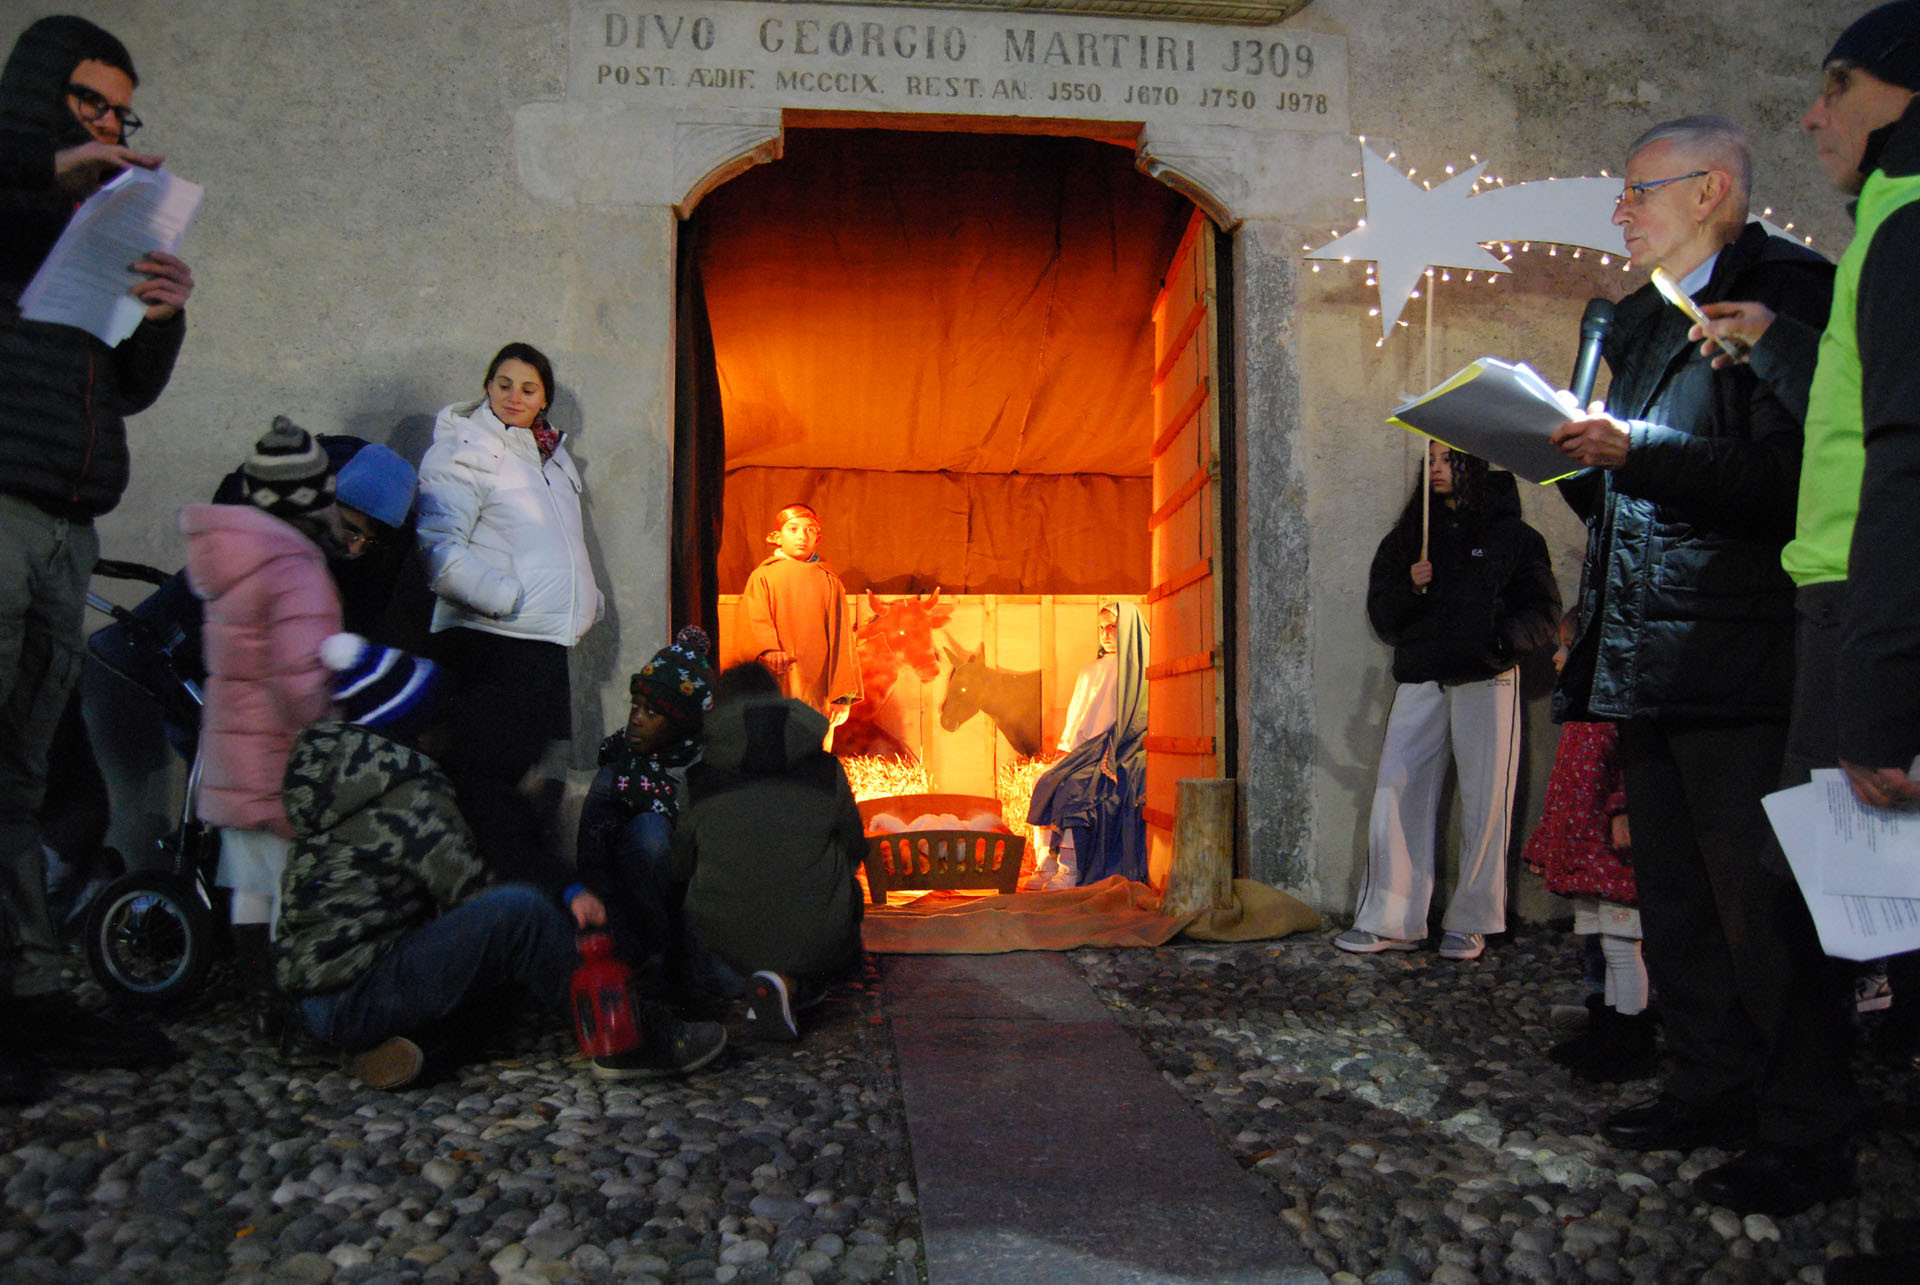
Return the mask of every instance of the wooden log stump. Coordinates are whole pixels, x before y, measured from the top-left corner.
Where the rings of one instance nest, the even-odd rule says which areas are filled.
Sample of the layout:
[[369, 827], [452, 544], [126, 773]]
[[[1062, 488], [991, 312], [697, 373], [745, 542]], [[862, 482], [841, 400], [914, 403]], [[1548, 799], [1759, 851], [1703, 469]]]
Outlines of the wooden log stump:
[[1185, 917], [1204, 910], [1226, 908], [1232, 904], [1236, 782], [1230, 778], [1187, 778], [1176, 781], [1176, 812], [1167, 887], [1161, 903], [1161, 913], [1169, 917]]

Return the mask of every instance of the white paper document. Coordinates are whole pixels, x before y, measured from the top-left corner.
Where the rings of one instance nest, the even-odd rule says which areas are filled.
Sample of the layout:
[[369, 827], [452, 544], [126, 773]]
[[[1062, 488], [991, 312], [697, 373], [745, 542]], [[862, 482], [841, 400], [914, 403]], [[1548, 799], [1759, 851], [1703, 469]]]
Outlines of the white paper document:
[[[1920, 819], [1911, 814], [1869, 809], [1855, 801], [1839, 771], [1816, 772], [1814, 781], [1766, 796], [1762, 803], [1813, 917], [1823, 947], [1830, 956], [1862, 961], [1920, 949], [1920, 896], [1888, 890], [1914, 887], [1910, 873], [1891, 869], [1915, 832], [1907, 825]], [[1920, 865], [1920, 857], [1907, 847], [1909, 861]], [[1834, 886], [1863, 889], [1857, 892], [1834, 891]], [[1846, 805], [1836, 798], [1834, 777]], [[1853, 810], [1875, 814], [1863, 820]]]
[[1579, 466], [1549, 443], [1551, 432], [1573, 418], [1551, 385], [1525, 364], [1513, 364], [1483, 356], [1422, 396], [1394, 409], [1389, 421], [1486, 460], [1532, 483], [1547, 483], [1579, 471]]
[[204, 189], [164, 171], [130, 167], [102, 187], [79, 206], [20, 299], [21, 315], [30, 320], [74, 326], [89, 331], [110, 346], [117, 346], [136, 330], [148, 306], [128, 293], [145, 278], [129, 266], [156, 250], [176, 254], [200, 205]]

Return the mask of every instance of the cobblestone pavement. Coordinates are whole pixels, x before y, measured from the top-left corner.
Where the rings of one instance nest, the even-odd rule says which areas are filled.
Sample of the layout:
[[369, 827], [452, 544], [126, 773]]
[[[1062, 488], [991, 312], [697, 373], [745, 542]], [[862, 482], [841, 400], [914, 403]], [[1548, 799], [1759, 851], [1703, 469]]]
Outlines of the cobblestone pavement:
[[241, 1035], [236, 1004], [216, 998], [169, 1029], [188, 1056], [161, 1073], [64, 1073], [45, 1102], [0, 1110], [0, 1278], [10, 1282], [268, 1280], [315, 1282], [556, 1281], [914, 1282], [924, 1278], [912, 1176], [890, 1042], [873, 972], [820, 1006], [801, 1046], [733, 1045], [714, 1069], [684, 1080], [598, 1081], [581, 1065], [569, 1034], [523, 1035], [509, 1048], [438, 1081], [395, 1092], [370, 1092], [329, 1064], [286, 1067], [274, 1051]]
[[[925, 1278], [911, 1160], [876, 969], [830, 999], [797, 1049], [735, 1043], [715, 1069], [683, 1081], [599, 1082], [573, 1058], [569, 1035], [531, 1035], [443, 1079], [395, 1093], [369, 1092], [326, 1064], [289, 1065], [241, 1033], [235, 1001], [218, 993], [170, 1028], [188, 1056], [162, 1073], [63, 1073], [46, 1102], [0, 1110], [0, 1279], [10, 1281], [601, 1281], [874, 1282], [908, 1285]], [[1495, 941], [1480, 961], [1457, 965], [1427, 954], [1354, 957], [1332, 950], [1325, 933], [1250, 945], [1074, 952], [1075, 962], [1151, 1059], [1255, 1175], [1336, 1285], [1487, 1281], [1819, 1281], [1828, 1258], [1868, 1247], [1888, 1215], [1912, 1216], [1920, 1159], [1920, 1075], [1860, 1056], [1865, 1092], [1860, 1196], [1777, 1221], [1694, 1204], [1685, 1183], [1724, 1155], [1613, 1152], [1591, 1132], [1598, 1115], [1651, 1091], [1652, 1083], [1583, 1087], [1544, 1057], [1579, 989], [1577, 956], [1564, 935], [1536, 929]]]
[[1672, 1282], [1821, 1281], [1829, 1258], [1868, 1249], [1890, 1215], [1913, 1220], [1920, 1169], [1920, 1072], [1859, 1054], [1863, 1096], [1859, 1149], [1860, 1195], [1787, 1218], [1745, 1217], [1689, 1199], [1687, 1180], [1729, 1157], [1709, 1148], [1689, 1154], [1616, 1152], [1593, 1132], [1600, 1115], [1655, 1092], [1653, 1080], [1617, 1086], [1583, 1086], [1545, 1056], [1580, 997], [1578, 952], [1567, 935], [1532, 929], [1494, 940], [1480, 961], [1455, 964], [1430, 953], [1352, 956], [1331, 948], [1329, 931], [1267, 943], [1074, 953], [1089, 979], [1169, 1081], [1204, 1115], [1241, 1164], [1266, 1180], [1288, 1223], [1335, 1282], [1647, 1281]]

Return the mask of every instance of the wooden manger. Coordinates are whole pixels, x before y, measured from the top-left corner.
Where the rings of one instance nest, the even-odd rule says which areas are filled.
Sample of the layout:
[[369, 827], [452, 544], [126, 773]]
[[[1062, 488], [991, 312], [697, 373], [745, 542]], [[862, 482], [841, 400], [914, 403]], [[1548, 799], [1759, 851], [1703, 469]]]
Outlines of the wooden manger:
[[[921, 829], [869, 835], [864, 868], [873, 905], [885, 905], [888, 891], [957, 890], [994, 890], [1005, 895], [1017, 891], [1026, 842], [1022, 836], [1002, 832], [967, 829]], [[867, 799], [857, 803], [864, 823], [870, 825], [881, 814], [891, 814], [905, 823], [922, 816], [951, 813], [964, 818], [988, 811], [1000, 816], [1000, 802], [993, 797], [965, 794], [928, 793]]]

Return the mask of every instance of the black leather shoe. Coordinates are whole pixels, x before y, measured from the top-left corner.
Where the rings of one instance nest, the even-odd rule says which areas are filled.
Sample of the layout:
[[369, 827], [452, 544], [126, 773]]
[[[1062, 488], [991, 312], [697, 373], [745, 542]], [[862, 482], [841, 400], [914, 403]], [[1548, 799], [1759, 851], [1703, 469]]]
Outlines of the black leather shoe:
[[167, 1065], [178, 1059], [178, 1051], [161, 1031], [145, 1023], [115, 1016], [111, 1018], [79, 1007], [68, 995], [55, 995], [12, 1000], [4, 1009], [4, 1018], [11, 1022], [14, 1041], [48, 1066], [81, 1070], [115, 1068], [136, 1069]]
[[1698, 1199], [1742, 1213], [1761, 1213], [1777, 1216], [1792, 1215], [1820, 1203], [1854, 1194], [1853, 1162], [1842, 1147], [1801, 1149], [1762, 1143], [1694, 1180], [1693, 1193]]
[[0, 1046], [0, 1104], [27, 1104], [38, 1100], [45, 1092], [45, 1078], [43, 1068], [37, 1059], [25, 1051]]
[[1733, 1149], [1747, 1146], [1753, 1132], [1752, 1112], [1743, 1104], [1695, 1105], [1663, 1092], [1659, 1097], [1622, 1109], [1603, 1120], [1601, 1134], [1611, 1145], [1635, 1150], [1690, 1150], [1700, 1146], [1713, 1145]]

